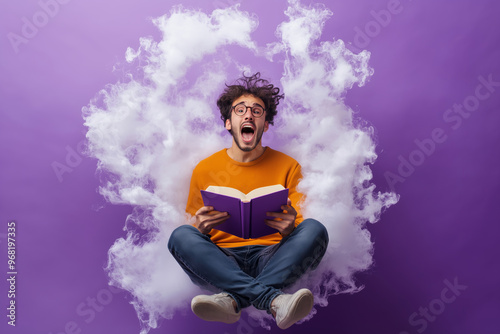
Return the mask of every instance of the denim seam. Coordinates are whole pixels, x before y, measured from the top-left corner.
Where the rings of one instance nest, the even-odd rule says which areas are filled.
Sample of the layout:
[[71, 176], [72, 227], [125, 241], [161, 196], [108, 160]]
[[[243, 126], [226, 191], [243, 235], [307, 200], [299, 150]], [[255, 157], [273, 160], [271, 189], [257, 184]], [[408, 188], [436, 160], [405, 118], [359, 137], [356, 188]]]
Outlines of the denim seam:
[[281, 246], [282, 245], [280, 241], [279, 247], [274, 251], [274, 252], [270, 258], [268, 260], [260, 272], [262, 272], [266, 269], [268, 265], [276, 254], [279, 249]]
[[283, 294], [280, 290], [275, 288], [271, 286], [266, 286], [256, 279], [254, 279], [254, 280], [258, 285], [263, 287], [264, 288], [270, 288], [275, 291], [262, 302], [256, 303], [256, 300], [261, 300], [261, 298], [258, 298], [254, 300], [250, 301], [251, 302], [249, 303], [258, 309], [265, 309], [270, 308], [270, 304], [273, 299], [278, 295]]
[[271, 304], [274, 299], [278, 296], [284, 294], [280, 291], [278, 291], [271, 295], [271, 296], [266, 303], [265, 308], [267, 313], [272, 314], [271, 311]]
[[213, 286], [226, 293], [227, 293], [232, 296], [235, 301], [236, 302], [238, 311], [241, 309], [241, 304], [238, 298], [232, 294], [219, 287], [218, 285], [211, 282], [206, 278], [202, 275], [201, 275], [190, 266], [186, 264], [186, 261], [174, 250], [176, 257], [177, 258], [192, 272], [198, 277], [208, 284]]
[[263, 301], [262, 301], [259, 303], [252, 302], [252, 305], [258, 309], [266, 310], [267, 313], [271, 314], [271, 304], [274, 299], [278, 296], [283, 294], [283, 292], [278, 289], [274, 289], [277, 291], [275, 291]]
[[248, 272], [249, 271], [248, 260], [248, 255], [250, 251], [250, 247], [247, 247], [245, 256], [244, 260], [245, 266], [245, 272]]

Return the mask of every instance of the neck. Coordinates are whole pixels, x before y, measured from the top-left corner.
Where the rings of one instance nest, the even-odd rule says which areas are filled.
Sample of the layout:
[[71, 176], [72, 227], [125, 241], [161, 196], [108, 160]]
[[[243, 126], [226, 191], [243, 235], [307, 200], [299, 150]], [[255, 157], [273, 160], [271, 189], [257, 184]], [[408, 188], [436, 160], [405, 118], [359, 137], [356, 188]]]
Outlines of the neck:
[[236, 144], [233, 139], [233, 141], [232, 145], [228, 150], [227, 148], [227, 153], [231, 159], [232, 159], [238, 162], [249, 162], [257, 159], [265, 152], [265, 148], [263, 147], [261, 143], [260, 143], [251, 151], [242, 151]]

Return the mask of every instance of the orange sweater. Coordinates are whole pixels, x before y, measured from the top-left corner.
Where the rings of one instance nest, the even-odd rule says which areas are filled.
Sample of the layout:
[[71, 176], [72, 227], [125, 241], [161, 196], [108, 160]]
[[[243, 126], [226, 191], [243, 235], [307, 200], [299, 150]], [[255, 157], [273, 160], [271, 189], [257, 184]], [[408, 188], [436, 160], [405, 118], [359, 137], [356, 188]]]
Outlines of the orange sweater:
[[[201, 161], [195, 168], [192, 175], [189, 194], [186, 209], [188, 213], [194, 216], [197, 210], [204, 206], [200, 191], [205, 189], [209, 186], [223, 186], [235, 188], [246, 194], [256, 188], [273, 185], [280, 184], [289, 189], [289, 197], [292, 202], [292, 206], [297, 210], [296, 226], [303, 220], [298, 204], [303, 196], [297, 192], [296, 187], [301, 177], [301, 167], [294, 159], [282, 153], [267, 147], [265, 151], [258, 159], [250, 162], [242, 163], [235, 161], [228, 156], [226, 148]], [[251, 245], [272, 245], [278, 243], [281, 239], [281, 235], [277, 233], [253, 239], [244, 239], [212, 228], [211, 235], [211, 240], [220, 247], [237, 247]]]

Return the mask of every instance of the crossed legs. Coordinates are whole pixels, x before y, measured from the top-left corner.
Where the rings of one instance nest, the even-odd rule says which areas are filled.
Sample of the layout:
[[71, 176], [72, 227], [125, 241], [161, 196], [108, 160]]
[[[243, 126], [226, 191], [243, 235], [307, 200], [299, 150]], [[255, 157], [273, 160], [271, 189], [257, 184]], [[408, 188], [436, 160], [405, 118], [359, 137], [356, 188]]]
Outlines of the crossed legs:
[[236, 312], [251, 305], [259, 309], [270, 312], [272, 301], [278, 296], [282, 294], [281, 290], [297, 281], [307, 270], [313, 269], [318, 265], [326, 250], [328, 242], [328, 235], [324, 226], [316, 220], [306, 219], [288, 236], [279, 243], [272, 246], [248, 246], [233, 248], [220, 248], [211, 241], [209, 237], [199, 232], [195, 227], [188, 225], [179, 226], [172, 234], [168, 244], [170, 252], [195, 284], [204, 288], [215, 291], [222, 291], [234, 299], [236, 306]]

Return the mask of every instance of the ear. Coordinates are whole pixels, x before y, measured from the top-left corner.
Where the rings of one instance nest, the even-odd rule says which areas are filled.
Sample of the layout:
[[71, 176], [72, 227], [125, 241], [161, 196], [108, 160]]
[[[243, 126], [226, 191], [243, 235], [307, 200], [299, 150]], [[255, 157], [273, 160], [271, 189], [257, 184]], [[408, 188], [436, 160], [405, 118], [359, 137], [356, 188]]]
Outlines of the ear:
[[225, 124], [225, 128], [230, 131], [231, 129], [231, 123], [230, 119], [226, 119]]
[[269, 122], [267, 121], [265, 121], [264, 126], [264, 132], [268, 132], [267, 131], [269, 127]]

